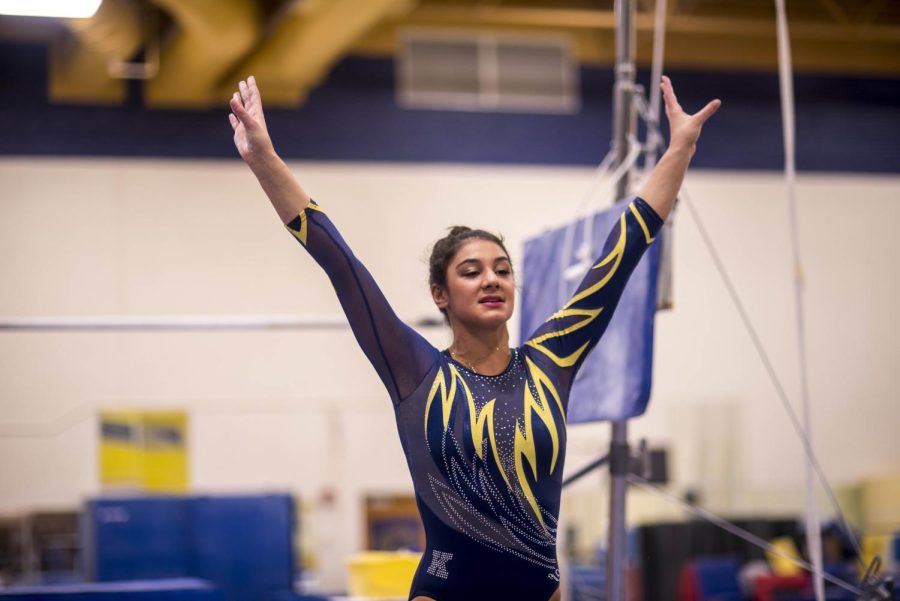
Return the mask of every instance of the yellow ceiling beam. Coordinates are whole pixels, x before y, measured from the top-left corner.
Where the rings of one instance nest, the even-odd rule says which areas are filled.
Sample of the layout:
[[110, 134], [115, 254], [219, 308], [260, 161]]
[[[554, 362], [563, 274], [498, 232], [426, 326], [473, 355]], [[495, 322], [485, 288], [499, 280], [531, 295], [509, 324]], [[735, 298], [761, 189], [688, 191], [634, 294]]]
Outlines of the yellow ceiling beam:
[[105, 0], [92, 18], [66, 20], [70, 34], [55, 37], [50, 45], [49, 77], [48, 94], [52, 102], [116, 104], [123, 102], [126, 94], [126, 87], [123, 80], [114, 78], [109, 74], [111, 63], [127, 61], [144, 43], [139, 8], [134, 0]]
[[151, 0], [159, 7], [171, 15], [177, 24], [177, 32], [168, 40], [160, 59], [159, 74], [147, 82], [145, 89], [145, 101], [148, 106], [202, 108], [219, 105], [227, 100], [227, 95], [223, 98], [218, 87], [220, 80], [258, 41], [261, 35], [261, 16], [256, 2], [252, 0]]
[[848, 23], [850, 20], [847, 13], [837, 0], [818, 0], [819, 5], [826, 11], [833, 20], [842, 23]]
[[[753, 37], [737, 38], [729, 34], [709, 35], [698, 41], [697, 36], [679, 34], [668, 37], [666, 44], [666, 65], [701, 69], [775, 71], [778, 63], [777, 46], [774, 39]], [[794, 40], [792, 44], [792, 63], [795, 70], [802, 73], [871, 75], [876, 76], [895, 76], [900, 73], [900, 43], [894, 44], [891, 51], [886, 43], [866, 44], [845, 41], [809, 40]], [[649, 40], [646, 48], [638, 53], [642, 63], [650, 64]]]
[[[572, 40], [575, 56], [581, 62], [591, 64], [612, 64], [615, 59], [615, 17], [611, 11], [573, 9], [513, 8], [499, 6], [461, 7], [427, 5], [411, 12], [406, 18], [383, 24], [361, 39], [353, 49], [356, 53], [390, 55], [396, 52], [400, 31], [405, 28], [459, 29], [503, 32], [568, 34]], [[691, 15], [672, 15], [667, 18], [666, 61], [667, 66], [731, 69], [773, 70], [777, 65], [775, 20], [726, 18]], [[900, 25], [854, 25], [800, 22], [790, 24], [794, 68], [803, 71], [892, 75], [900, 72]], [[641, 13], [636, 18], [638, 63], [647, 65], [652, 57], [653, 14]]]
[[[412, 12], [404, 21], [409, 25], [437, 25], [489, 27], [493, 26], [512, 27], [532, 27], [566, 29], [615, 30], [617, 23], [613, 11], [581, 9], [510, 7], [496, 5], [458, 6], [425, 5]], [[738, 37], [756, 36], [775, 37], [775, 19], [721, 17], [681, 14], [667, 16], [666, 33], [726, 34]], [[789, 23], [792, 39], [811, 39], [857, 41], [900, 41], [900, 25], [846, 24], [807, 21]], [[654, 27], [654, 13], [642, 12], [635, 16], [635, 26], [638, 31], [652, 31]]]
[[364, 34], [384, 20], [404, 14], [416, 4], [413, 0], [331, 0], [327, 2], [318, 2], [311, 8], [303, 9], [305, 3], [301, 3], [283, 14], [273, 30], [262, 44], [223, 81], [223, 92], [233, 89], [236, 80], [252, 73], [260, 83], [266, 103], [270, 105], [294, 106], [302, 102], [312, 87], [320, 83], [330, 69]]

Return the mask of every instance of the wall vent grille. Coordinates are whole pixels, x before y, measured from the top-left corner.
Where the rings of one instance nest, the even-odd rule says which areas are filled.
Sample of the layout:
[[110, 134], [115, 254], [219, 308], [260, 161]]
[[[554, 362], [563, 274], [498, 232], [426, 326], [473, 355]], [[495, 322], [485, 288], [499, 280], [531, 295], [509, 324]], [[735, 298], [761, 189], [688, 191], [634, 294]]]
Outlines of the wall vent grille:
[[579, 111], [578, 72], [569, 40], [563, 37], [526, 38], [503, 34], [475, 32], [439, 32], [423, 30], [408, 30], [402, 34], [398, 64], [398, 100], [402, 106], [410, 108], [551, 113], [573, 113]]

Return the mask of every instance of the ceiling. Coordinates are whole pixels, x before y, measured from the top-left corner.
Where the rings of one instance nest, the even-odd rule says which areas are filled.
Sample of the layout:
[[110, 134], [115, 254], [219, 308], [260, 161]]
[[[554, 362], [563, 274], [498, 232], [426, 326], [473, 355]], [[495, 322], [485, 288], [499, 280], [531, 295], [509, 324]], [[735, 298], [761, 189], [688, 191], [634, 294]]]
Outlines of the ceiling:
[[[46, 42], [49, 48], [48, 91], [51, 102], [114, 104], [125, 101], [128, 79], [144, 79], [144, 104], [153, 107], [207, 107], [219, 104], [229, 96], [237, 80], [252, 72], [263, 85], [269, 105], [298, 106], [335, 64], [348, 55], [393, 56], [403, 29], [455, 29], [569, 36], [579, 62], [590, 65], [612, 65], [615, 55], [613, 0], [105, 0], [95, 16], [86, 20], [59, 20], [0, 16], [0, 42]], [[854, 74], [887, 77], [900, 77], [900, 0], [791, 0], [787, 2], [794, 70], [824, 74]], [[667, 0], [666, 59], [667, 67], [713, 70], [774, 70], [777, 66], [774, 0]], [[640, 64], [650, 63], [655, 0], [636, 0], [637, 57]]]

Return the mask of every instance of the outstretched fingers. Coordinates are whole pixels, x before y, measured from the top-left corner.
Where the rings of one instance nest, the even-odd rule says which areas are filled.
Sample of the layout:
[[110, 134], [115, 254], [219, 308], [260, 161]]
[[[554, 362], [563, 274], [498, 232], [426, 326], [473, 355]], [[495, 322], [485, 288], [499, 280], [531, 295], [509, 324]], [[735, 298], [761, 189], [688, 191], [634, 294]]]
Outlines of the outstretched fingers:
[[235, 92], [230, 100], [230, 107], [235, 118], [246, 127], [254, 124], [254, 120], [245, 107], [241, 95], [237, 92]]
[[[672, 116], [684, 111], [680, 105], [675, 94], [673, 85], [667, 76], [663, 76], [660, 84], [663, 94], [665, 105], [667, 115]], [[721, 100], [716, 99], [711, 101], [702, 109], [693, 116], [701, 125], [713, 115], [721, 105]]]
[[675, 94], [673, 86], [670, 79], [666, 76], [662, 76], [662, 80], [660, 85], [662, 89], [666, 112], [669, 113], [682, 110]]
[[257, 103], [261, 106], [261, 97], [258, 86], [254, 75], [250, 75], [247, 80], [247, 84], [249, 93], [252, 100]]
[[[235, 94], [248, 115], [252, 117], [255, 123], [264, 126], [264, 119], [262, 107], [262, 102], [258, 87], [255, 78], [251, 75], [245, 80], [241, 80], [238, 84], [238, 90]], [[238, 119], [246, 124], [246, 120], [238, 113]]]
[[703, 109], [696, 114], [696, 117], [699, 121], [701, 125], [704, 123], [718, 110], [722, 103], [720, 99], [714, 99], [707, 104]]
[[247, 106], [250, 102], [250, 95], [249, 88], [244, 80], [241, 80], [238, 85], [239, 91], [241, 98], [242, 102]]

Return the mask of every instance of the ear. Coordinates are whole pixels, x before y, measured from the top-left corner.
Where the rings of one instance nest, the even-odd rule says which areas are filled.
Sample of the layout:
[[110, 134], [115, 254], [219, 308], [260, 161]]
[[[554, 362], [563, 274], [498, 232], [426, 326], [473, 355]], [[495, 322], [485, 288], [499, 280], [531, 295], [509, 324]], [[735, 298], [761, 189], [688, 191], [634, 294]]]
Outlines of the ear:
[[432, 297], [435, 304], [439, 309], [446, 309], [449, 305], [449, 298], [445, 288], [437, 284], [432, 284], [431, 289]]

